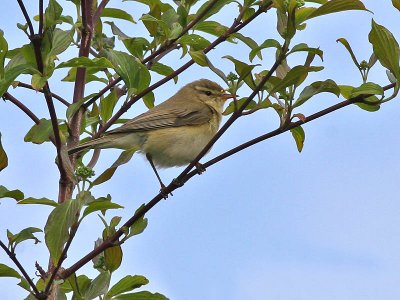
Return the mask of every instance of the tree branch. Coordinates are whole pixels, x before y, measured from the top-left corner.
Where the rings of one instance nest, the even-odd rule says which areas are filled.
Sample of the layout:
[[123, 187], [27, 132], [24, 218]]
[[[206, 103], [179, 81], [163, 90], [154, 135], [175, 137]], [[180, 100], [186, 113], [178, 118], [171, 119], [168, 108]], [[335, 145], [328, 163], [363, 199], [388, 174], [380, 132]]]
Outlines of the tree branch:
[[98, 6], [93, 16], [93, 24], [91, 25], [95, 26], [95, 24], [100, 17], [104, 9], [110, 0], [102, 0], [100, 4]]
[[41, 294], [32, 280], [29, 276], [24, 268], [16, 257], [15, 253], [11, 252], [7, 247], [1, 240], [0, 242], [0, 246], [6, 253], [9, 257], [14, 263], [20, 271], [31, 287], [35, 294], [35, 296], [37, 296], [41, 295]]
[[37, 124], [41, 123], [40, 122], [40, 119], [28, 108], [21, 102], [13, 96], [7, 92], [6, 91], [3, 95], [3, 98], [10, 101], [23, 111], [27, 116], [31, 118], [31, 120]]
[[[32, 85], [21, 82], [18, 82], [17, 86], [36, 91], [41, 92], [39, 93], [44, 93], [43, 89], [36, 90]], [[51, 93], [52, 98], [56, 99], [63, 104], [68, 107], [70, 104], [69, 102], [60, 96], [56, 94], [51, 92], [50, 95]]]
[[38, 31], [39, 35], [41, 35], [43, 34], [44, 18], [44, 17], [43, 0], [39, 0], [39, 27]]
[[23, 2], [23, 0], [17, 0], [18, 3], [26, 21], [28, 25], [29, 31], [29, 35], [32, 36], [34, 35], [34, 31], [33, 26], [28, 14], [25, 6]]

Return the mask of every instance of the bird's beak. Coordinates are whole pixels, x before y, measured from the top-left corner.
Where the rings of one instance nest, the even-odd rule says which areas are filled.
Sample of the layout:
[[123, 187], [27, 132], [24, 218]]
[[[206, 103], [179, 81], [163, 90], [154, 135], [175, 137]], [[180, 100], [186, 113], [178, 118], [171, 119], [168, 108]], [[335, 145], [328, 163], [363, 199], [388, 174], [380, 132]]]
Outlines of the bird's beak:
[[222, 90], [221, 93], [221, 98], [225, 100], [226, 101], [228, 99], [234, 98], [236, 95], [228, 93], [224, 90]]

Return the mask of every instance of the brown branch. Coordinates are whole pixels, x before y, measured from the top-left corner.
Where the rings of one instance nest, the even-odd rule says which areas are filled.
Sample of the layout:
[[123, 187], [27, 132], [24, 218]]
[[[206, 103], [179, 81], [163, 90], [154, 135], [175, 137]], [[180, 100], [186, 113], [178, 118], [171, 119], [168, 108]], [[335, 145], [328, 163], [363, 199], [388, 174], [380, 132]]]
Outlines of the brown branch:
[[16, 257], [15, 253], [11, 252], [7, 247], [1, 240], [0, 242], [0, 246], [6, 253], [9, 257], [14, 263], [20, 271], [24, 277], [27, 281], [34, 292], [35, 296], [39, 299], [40, 299], [41, 292], [38, 290], [36, 286], [32, 280], [29, 276], [24, 268]]
[[95, 26], [95, 24], [100, 17], [104, 9], [110, 0], [102, 0], [100, 4], [98, 6], [93, 16], [93, 24], [91, 25]]
[[41, 35], [43, 34], [44, 18], [44, 17], [43, 0], [39, 0], [39, 27], [38, 31], [39, 35]]
[[5, 92], [2, 97], [5, 99], [10, 101], [11, 102], [23, 111], [28, 117], [32, 119], [32, 121], [38, 124], [40, 123], [40, 119], [28, 108], [20, 101], [13, 96], [7, 92]]
[[28, 25], [29, 31], [29, 35], [32, 36], [34, 35], [34, 31], [33, 26], [28, 14], [25, 6], [23, 2], [23, 0], [17, 0], [18, 3], [26, 21]]
[[[57, 164], [60, 174], [60, 181], [66, 181], [68, 176], [64, 166], [61, 153], [62, 144], [56, 111], [54, 105], [48, 81], [47, 80], [43, 88], [43, 92], [49, 112], [53, 130], [56, 149], [59, 163]], [[44, 70], [44, 65], [41, 50], [43, 36], [39, 34], [35, 34], [29, 37], [34, 49], [35, 57], [37, 65], [39, 71], [43, 74]]]
[[[37, 91], [41, 93], [44, 93], [43, 89], [38, 89], [40, 90], [35, 89], [32, 85], [21, 82], [18, 82], [17, 86], [32, 90]], [[51, 93], [52, 98], [56, 99], [66, 106], [68, 107], [70, 104], [69, 102], [60, 96], [52, 92]]]

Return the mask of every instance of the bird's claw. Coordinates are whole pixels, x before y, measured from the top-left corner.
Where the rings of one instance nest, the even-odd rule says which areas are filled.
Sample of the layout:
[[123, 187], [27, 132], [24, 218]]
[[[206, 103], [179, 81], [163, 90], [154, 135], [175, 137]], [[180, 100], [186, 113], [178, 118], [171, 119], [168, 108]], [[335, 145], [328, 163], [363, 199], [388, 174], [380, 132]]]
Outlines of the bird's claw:
[[196, 169], [198, 174], [201, 175], [204, 171], [205, 173], [206, 169], [201, 163], [197, 162], [195, 165]]
[[168, 197], [170, 193], [171, 196], [173, 196], [172, 192], [168, 192], [167, 189], [167, 187], [163, 184], [161, 184], [160, 193], [161, 195], [164, 199], [165, 201]]

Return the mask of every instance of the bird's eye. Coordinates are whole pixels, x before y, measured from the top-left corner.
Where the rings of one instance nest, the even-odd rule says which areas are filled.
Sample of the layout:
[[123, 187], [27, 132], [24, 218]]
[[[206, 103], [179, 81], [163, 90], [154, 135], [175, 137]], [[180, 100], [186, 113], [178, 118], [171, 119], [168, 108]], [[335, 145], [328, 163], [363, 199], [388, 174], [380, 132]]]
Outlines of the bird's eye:
[[210, 91], [205, 91], [205, 93], [208, 97], [209, 96], [213, 93]]

